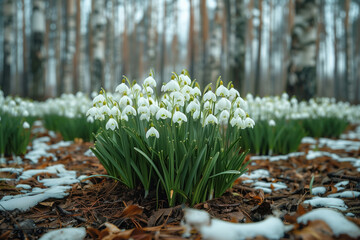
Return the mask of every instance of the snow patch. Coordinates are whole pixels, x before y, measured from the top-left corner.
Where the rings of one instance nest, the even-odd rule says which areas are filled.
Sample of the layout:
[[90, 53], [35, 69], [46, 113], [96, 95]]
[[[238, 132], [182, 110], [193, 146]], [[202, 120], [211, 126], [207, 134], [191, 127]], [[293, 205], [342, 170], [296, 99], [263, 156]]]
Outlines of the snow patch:
[[324, 187], [314, 187], [312, 190], [312, 194], [315, 195], [322, 195], [326, 193], [326, 188]]
[[360, 196], [360, 192], [356, 191], [343, 191], [345, 192], [337, 193], [336, 193], [328, 195], [328, 197], [332, 197], [334, 198], [338, 197], [343, 198], [356, 198]]
[[240, 240], [249, 238], [253, 238], [257, 236], [262, 236], [271, 239], [279, 239], [283, 237], [285, 232], [288, 230], [287, 228], [279, 218], [273, 217], [269, 217], [261, 222], [242, 224], [232, 223], [216, 219], [211, 219], [210, 215], [206, 211], [193, 209], [185, 209], [184, 212], [185, 226], [186, 230], [184, 236], [186, 237], [190, 236], [190, 232], [192, 228], [194, 228], [201, 233], [203, 239], [220, 240], [224, 239], [231, 240]]
[[85, 228], [81, 227], [79, 228], [66, 228], [54, 230], [47, 233], [42, 236], [39, 240], [64, 240], [69, 239], [76, 240], [80, 240], [84, 239], [86, 235], [86, 231]]
[[302, 223], [305, 224], [309, 221], [320, 220], [324, 221], [332, 230], [335, 235], [335, 236], [339, 236], [341, 234], [346, 234], [353, 238], [357, 238], [360, 237], [360, 228], [357, 226], [352, 222], [346, 219], [342, 214], [337, 211], [329, 209], [323, 208], [319, 208], [321, 209], [316, 209], [309, 212], [297, 218], [298, 223]]
[[326, 207], [335, 208], [343, 211], [347, 209], [347, 207], [343, 200], [342, 199], [334, 198], [318, 197], [314, 197], [314, 198], [307, 200], [304, 201], [304, 204], [309, 204], [314, 207]]

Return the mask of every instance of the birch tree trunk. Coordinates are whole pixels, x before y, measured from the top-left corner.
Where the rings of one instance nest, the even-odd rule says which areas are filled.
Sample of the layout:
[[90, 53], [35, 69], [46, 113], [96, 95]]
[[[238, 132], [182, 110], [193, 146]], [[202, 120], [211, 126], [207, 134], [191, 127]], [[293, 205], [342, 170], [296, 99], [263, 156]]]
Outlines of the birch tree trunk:
[[103, 78], [105, 54], [105, 37], [106, 19], [104, 15], [104, 1], [100, 0], [93, 0], [92, 5], [93, 3], [93, 10], [91, 18], [92, 18], [91, 22], [92, 34], [92, 44], [91, 48], [93, 49], [92, 71], [91, 76], [91, 89], [95, 91], [99, 91], [104, 85], [104, 78]]
[[14, 53], [14, 46], [13, 46], [15, 42], [14, 29], [15, 2], [11, 0], [6, 0], [3, 4], [2, 14], [3, 14], [4, 31], [3, 50], [4, 51], [3, 56], [3, 69], [2, 76], [0, 84], [1, 88], [5, 95], [8, 95], [10, 92], [10, 83], [12, 78], [11, 73], [11, 69], [14, 58], [15, 58]]
[[319, 7], [315, 0], [311, 0], [307, 1], [303, 0], [295, 1], [295, 9], [296, 11], [294, 21], [294, 26], [292, 32], [292, 41], [290, 54], [291, 56], [291, 62], [289, 68], [287, 90], [291, 95], [295, 95], [302, 99], [308, 99], [314, 96], [316, 92], [316, 48], [317, 26], [317, 18], [319, 11]]

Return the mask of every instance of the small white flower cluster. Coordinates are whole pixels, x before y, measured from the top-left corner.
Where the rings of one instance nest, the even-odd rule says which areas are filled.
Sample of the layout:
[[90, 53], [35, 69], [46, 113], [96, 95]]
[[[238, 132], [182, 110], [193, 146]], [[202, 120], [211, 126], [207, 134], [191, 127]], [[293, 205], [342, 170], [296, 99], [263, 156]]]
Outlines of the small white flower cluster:
[[0, 89], [0, 112], [5, 113], [7, 113], [13, 116], [19, 116], [23, 117], [36, 116], [38, 115], [38, 110], [37, 105], [38, 107], [38, 102], [31, 102], [33, 101], [23, 99], [19, 97], [13, 97], [9, 96], [5, 97], [3, 93]]
[[280, 118], [293, 119], [318, 118], [319, 117], [336, 117], [346, 119], [352, 123], [359, 123], [360, 119], [360, 105], [351, 105], [347, 102], [338, 102], [333, 98], [318, 98], [300, 102], [294, 97], [290, 98], [285, 92], [280, 96], [259, 98], [258, 96], [254, 98], [250, 93], [245, 97], [248, 104], [248, 113], [256, 120], [268, 120]]
[[[181, 124], [188, 121], [190, 117], [201, 122], [203, 126], [210, 124], [219, 124], [226, 125], [230, 123], [232, 127], [242, 128], [254, 127], [255, 123], [245, 111], [247, 107], [247, 103], [240, 96], [239, 92], [232, 87], [227, 88], [220, 81], [214, 93], [209, 86], [204, 96], [202, 94], [199, 85], [194, 81], [191, 80], [184, 70], [180, 75], [174, 74], [171, 80], [161, 87], [162, 97], [156, 97], [156, 82], [152, 75], [146, 78], [141, 86], [135, 83], [126, 82], [125, 78], [122, 83], [116, 87], [115, 91], [117, 95], [106, 93], [102, 91], [93, 100], [93, 106], [87, 111], [86, 115], [96, 119], [107, 120], [106, 129], [114, 130], [119, 127], [119, 121], [128, 121], [129, 116], [135, 116], [142, 120], [150, 122], [169, 119], [175, 124]], [[147, 138], [151, 136], [159, 137], [158, 131], [152, 126], [146, 133]]]
[[[52, 114], [66, 117], [70, 118], [81, 117], [85, 115], [87, 110], [91, 107], [92, 103], [91, 99], [88, 96], [81, 92], [75, 94], [63, 94], [58, 98], [50, 98], [43, 102], [37, 104], [38, 109], [37, 110], [37, 116], [43, 116], [48, 114]], [[93, 119], [88, 119], [88, 121], [93, 121]]]

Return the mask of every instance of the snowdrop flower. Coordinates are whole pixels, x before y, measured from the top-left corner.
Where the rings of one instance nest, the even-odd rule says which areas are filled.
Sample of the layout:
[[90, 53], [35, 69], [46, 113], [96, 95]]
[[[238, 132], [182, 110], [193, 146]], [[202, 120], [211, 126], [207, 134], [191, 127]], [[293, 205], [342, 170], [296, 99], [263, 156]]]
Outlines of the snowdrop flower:
[[160, 108], [157, 103], [150, 100], [149, 101], [149, 107], [151, 115], [155, 115], [158, 111]]
[[248, 117], [244, 120], [244, 122], [245, 126], [251, 128], [252, 128], [256, 125], [255, 124], [254, 120]]
[[135, 83], [131, 88], [131, 93], [135, 95], [139, 94], [141, 91], [141, 86], [139, 84]]
[[136, 111], [131, 105], [127, 105], [123, 110], [122, 113], [128, 115], [132, 115], [136, 116]]
[[161, 108], [157, 111], [156, 115], [156, 119], [159, 120], [160, 118], [162, 119], [171, 118], [171, 112], [165, 109], [165, 108]]
[[128, 115], [125, 115], [127, 114], [123, 112], [120, 117], [121, 120], [128, 121]]
[[162, 86], [161, 91], [165, 92], [170, 91], [180, 91], [180, 87], [177, 81], [173, 80], [170, 80], [168, 83]]
[[204, 127], [205, 126], [209, 124], [218, 124], [218, 120], [213, 114], [209, 114], [206, 118], [204, 123]]
[[114, 129], [118, 128], [118, 123], [112, 118], [110, 118], [106, 124], [106, 130], [110, 129], [112, 130], [116, 130]]
[[111, 115], [115, 117], [119, 116], [121, 113], [118, 107], [117, 106], [113, 106], [110, 110], [110, 114], [108, 115]]
[[209, 102], [211, 101], [206, 101], [203, 106], [204, 109], [207, 110], [211, 110], [212, 106], [213, 105]]
[[229, 91], [226, 87], [225, 88], [222, 84], [222, 80], [220, 84], [221, 84], [218, 88], [217, 87], [215, 94], [217, 95], [215, 96], [228, 97], [229, 95]]
[[159, 132], [155, 129], [157, 128], [151, 127], [146, 133], [146, 138], [153, 137], [159, 138]]
[[150, 115], [150, 109], [148, 107], [142, 106], [140, 108], [139, 106], [137, 113], [138, 111], [138, 114], [142, 115], [143, 114], [151, 116]]
[[203, 101], [208, 101], [210, 100], [214, 102], [216, 101], [216, 95], [210, 90], [206, 92], [203, 97]]
[[196, 110], [193, 114], [194, 115], [192, 115], [194, 120], [195, 120], [199, 119], [200, 115], [202, 118], [202, 112], [201, 114], [200, 110]]
[[141, 114], [140, 116], [140, 120], [144, 120], [149, 121], [150, 119], [150, 110], [148, 114]]
[[232, 86], [230, 90], [229, 91], [229, 100], [232, 101], [238, 97], [240, 97], [240, 93]]
[[105, 102], [106, 105], [106, 100], [104, 96], [101, 94], [97, 95], [93, 100], [93, 104], [95, 105], [99, 104], [103, 104]]
[[186, 122], [187, 122], [187, 118], [185, 114], [179, 111], [175, 111], [173, 116], [172, 119], [174, 123], [179, 123], [180, 125], [183, 121]]
[[226, 124], [227, 123], [230, 116], [230, 115], [229, 111], [225, 110], [224, 110], [220, 113], [219, 118], [219, 122], [223, 124]]
[[230, 121], [230, 125], [231, 123], [232, 127], [237, 126], [238, 128], [245, 129], [246, 127], [245, 122], [240, 118], [242, 117], [236, 116], [238, 117], [233, 117]]
[[110, 115], [110, 109], [107, 105], [103, 105], [99, 110], [100, 114], [107, 115], [111, 116]]
[[199, 88], [197, 87], [195, 87], [191, 89], [190, 95], [194, 97], [201, 96], [201, 92]]
[[221, 98], [215, 105], [215, 114], [217, 114], [219, 112], [223, 110], [230, 110], [231, 108], [231, 102], [226, 98]]
[[149, 86], [148, 86], [144, 88], [143, 87], [142, 93], [149, 96], [150, 94], [151, 96], [154, 92], [153, 88]]
[[124, 82], [120, 84], [116, 87], [115, 92], [118, 92], [121, 96], [125, 95], [129, 95], [130, 94], [130, 90], [128, 86], [127, 86]]
[[87, 122], [92, 123], [94, 122], [94, 118], [92, 116], [88, 116], [87, 118]]
[[156, 82], [154, 78], [150, 75], [150, 76], [145, 79], [143, 83], [144, 86], [147, 87], [156, 87]]
[[268, 123], [269, 126], [276, 126], [276, 122], [272, 119], [270, 119]]
[[190, 113], [188, 112], [194, 113], [196, 111], [200, 111], [200, 105], [198, 101], [194, 99], [194, 100], [190, 102], [186, 108], [186, 113]]
[[240, 116], [238, 117], [245, 118], [246, 116], [246, 114], [244, 110], [240, 108], [236, 108], [236, 110], [234, 112], [234, 117]]
[[122, 110], [124, 108], [128, 105], [132, 105], [133, 103], [131, 99], [131, 98], [126, 95], [124, 95], [119, 101], [119, 105]]
[[23, 124], [23, 128], [25, 129], [29, 129], [30, 127], [29, 123], [25, 121]]
[[187, 101], [191, 100], [190, 99], [192, 88], [190, 86], [186, 85], [182, 87], [181, 92], [184, 96]]
[[140, 97], [137, 103], [138, 107], [148, 107], [149, 105], [149, 103], [147, 99], [143, 97]]
[[184, 106], [185, 100], [185, 98], [183, 94], [179, 92], [172, 92], [170, 95], [170, 96], [174, 101], [174, 105]]
[[86, 116], [92, 116], [93, 117], [97, 115], [98, 113], [98, 108], [97, 107], [93, 107], [91, 108], [86, 112]]
[[191, 84], [191, 80], [188, 76], [184, 74], [180, 74], [179, 77], [179, 81], [180, 85], [184, 86], [185, 85], [189, 85]]

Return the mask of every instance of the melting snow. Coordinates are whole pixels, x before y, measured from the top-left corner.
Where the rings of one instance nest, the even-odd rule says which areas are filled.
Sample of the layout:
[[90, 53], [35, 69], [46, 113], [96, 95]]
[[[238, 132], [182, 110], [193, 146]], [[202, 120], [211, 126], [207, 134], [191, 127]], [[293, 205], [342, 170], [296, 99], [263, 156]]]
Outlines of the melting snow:
[[282, 189], [286, 189], [287, 187], [285, 183], [279, 182], [275, 183], [265, 182], [258, 181], [253, 184], [253, 187], [254, 185], [256, 189], [257, 187], [264, 188], [270, 188], [270, 192], [271, 190], [271, 184], [273, 187], [275, 192], [276, 191]]
[[356, 198], [360, 196], [360, 192], [356, 191], [343, 191], [345, 192], [337, 193], [336, 193], [328, 195], [328, 197], [333, 197], [337, 198], [335, 197], [348, 198]]
[[338, 188], [342, 186], [347, 186], [349, 184], [349, 180], [346, 180], [339, 182], [333, 186], [337, 187], [335, 188]]
[[269, 159], [270, 162], [282, 160], [286, 160], [290, 158], [291, 157], [296, 157], [301, 156], [306, 154], [303, 152], [294, 152], [292, 153], [291, 153], [284, 155], [271, 156], [267, 155], [257, 156], [253, 156], [249, 159], [252, 160], [265, 160]]
[[341, 210], [346, 210], [347, 208], [347, 207], [342, 199], [334, 198], [319, 197], [315, 197], [307, 201], [306, 199], [304, 202], [305, 204], [309, 204], [314, 207], [326, 207], [335, 208]]
[[351, 151], [355, 150], [356, 151], [360, 149], [360, 142], [358, 141], [343, 140], [341, 139], [337, 140], [325, 138], [320, 138], [319, 141], [319, 147], [328, 147], [334, 150], [337, 150], [342, 149], [346, 151]]
[[26, 211], [32, 207], [36, 206], [38, 203], [50, 198], [58, 198], [56, 199], [62, 198], [68, 195], [69, 194], [64, 192], [72, 187], [70, 186], [58, 186], [47, 189], [43, 189], [45, 190], [41, 193], [34, 195], [30, 195], [31, 193], [12, 196], [6, 196], [0, 201], [0, 205], [2, 205], [2, 209], [1, 207], [0, 210], [1, 212], [4, 208], [5, 209], [9, 211], [13, 210], [18, 209], [21, 211]]
[[321, 195], [326, 193], [326, 188], [324, 187], [314, 187], [312, 190], [312, 194], [315, 195]]
[[88, 149], [84, 154], [84, 156], [93, 157], [95, 157], [95, 154], [90, 150], [92, 149]]
[[228, 222], [216, 219], [211, 219], [210, 215], [206, 211], [193, 209], [185, 209], [184, 217], [186, 222], [185, 227], [187, 230], [184, 236], [190, 236], [190, 231], [192, 227], [198, 230], [201, 234], [203, 239], [220, 240], [220, 239], [235, 240], [245, 239], [249, 238], [253, 238], [257, 236], [262, 236], [271, 239], [279, 239], [284, 236], [284, 233], [288, 230], [290, 230], [289, 227], [285, 226], [282, 221], [278, 218], [274, 217], [269, 217], [263, 221], [254, 223], [241, 224]]
[[54, 230], [47, 233], [42, 236], [39, 240], [64, 240], [69, 239], [76, 240], [80, 240], [84, 239], [86, 235], [86, 231], [85, 228], [81, 227], [79, 228], [66, 228]]
[[353, 238], [357, 238], [360, 237], [360, 228], [357, 226], [352, 222], [348, 220], [340, 213], [334, 210], [323, 208], [319, 208], [321, 209], [316, 209], [301, 216], [297, 219], [298, 223], [301, 223], [306, 224], [308, 221], [321, 220], [327, 223], [327, 224], [332, 230], [335, 235], [335, 236], [339, 236], [341, 234], [346, 234]]

